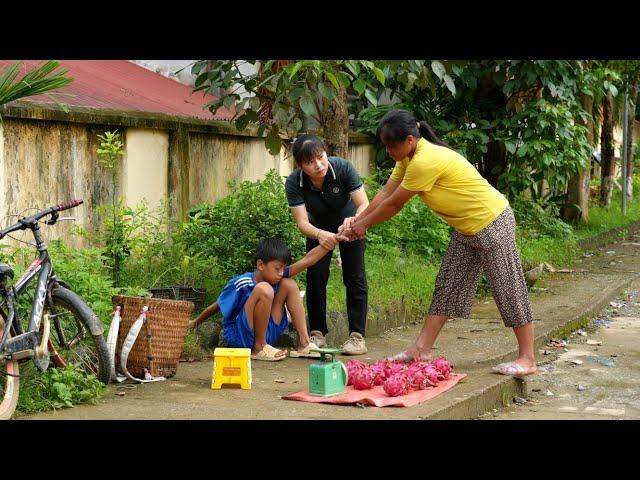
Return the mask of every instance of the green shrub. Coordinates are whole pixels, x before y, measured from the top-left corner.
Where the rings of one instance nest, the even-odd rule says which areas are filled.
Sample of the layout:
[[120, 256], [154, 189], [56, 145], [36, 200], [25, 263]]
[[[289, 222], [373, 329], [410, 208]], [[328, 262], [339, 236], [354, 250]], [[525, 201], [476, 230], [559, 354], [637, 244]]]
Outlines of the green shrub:
[[[99, 220], [97, 226], [91, 231], [76, 226], [75, 232], [89, 239], [92, 244], [101, 246], [103, 254], [103, 263], [110, 273], [115, 287], [124, 287], [134, 285], [144, 285], [148, 282], [138, 280], [142, 276], [154, 273], [153, 266], [155, 262], [162, 261], [162, 255], [168, 240], [170, 223], [166, 202], [152, 210], [145, 200], [132, 208], [126, 205], [119, 198], [114, 205], [102, 205], [96, 209]], [[142, 269], [132, 267], [134, 257], [138, 266], [142, 265]]]
[[[97, 248], [79, 249], [72, 248], [57, 240], [53, 240], [49, 242], [48, 248], [57, 278], [69, 285], [70, 289], [83, 298], [101, 320], [108, 326], [111, 312], [111, 297], [118, 292], [112, 286], [109, 271], [103, 266], [104, 258], [101, 250]], [[33, 248], [17, 248], [15, 249], [3, 249], [0, 261], [8, 261], [14, 269], [16, 281], [38, 254]], [[25, 294], [20, 296], [18, 300], [18, 310], [22, 319], [27, 318], [31, 310], [33, 293], [37, 284], [34, 278], [27, 289]]]
[[109, 272], [104, 266], [105, 259], [102, 251], [98, 248], [78, 249], [71, 248], [58, 240], [52, 240], [49, 246], [49, 250], [57, 276], [68, 284], [73, 291], [83, 298], [96, 314], [107, 326], [110, 322], [110, 315], [112, 311], [111, 298], [117, 293], [117, 289], [113, 288]]
[[544, 237], [557, 238], [568, 238], [572, 236], [573, 232], [573, 228], [568, 224], [559, 219], [559, 211], [557, 206], [553, 204], [549, 204], [546, 209], [538, 203], [521, 197], [512, 200], [511, 205], [517, 222], [519, 233], [530, 238]]
[[25, 364], [26, 368], [21, 367], [21, 374], [23, 381], [21, 385], [18, 406], [19, 411], [25, 414], [61, 408], [68, 408], [78, 404], [89, 402], [93, 403], [107, 391], [107, 387], [91, 374], [87, 374], [75, 364], [68, 364], [64, 369], [56, 368], [51, 368], [39, 375], [28, 375], [35, 373], [35, 367]]
[[[418, 255], [428, 259], [439, 259], [446, 250], [450, 239], [452, 229], [441, 219], [430, 210], [418, 197], [414, 197], [406, 204], [401, 211], [392, 218], [369, 229], [367, 233], [368, 244], [377, 249], [384, 250], [390, 246], [397, 247], [403, 252]], [[374, 197], [381, 187], [374, 178], [369, 177], [365, 179], [370, 198]]]
[[305, 253], [305, 241], [289, 211], [282, 178], [275, 170], [270, 170], [262, 181], [253, 182], [245, 181], [240, 184], [229, 182], [230, 194], [214, 204], [203, 204], [193, 207], [190, 211], [191, 218], [182, 231], [181, 242], [186, 245], [191, 255], [200, 253], [207, 257], [216, 257], [222, 275], [227, 278], [255, 268], [254, 255], [257, 244], [265, 237], [278, 236], [288, 245], [294, 259], [300, 259]]

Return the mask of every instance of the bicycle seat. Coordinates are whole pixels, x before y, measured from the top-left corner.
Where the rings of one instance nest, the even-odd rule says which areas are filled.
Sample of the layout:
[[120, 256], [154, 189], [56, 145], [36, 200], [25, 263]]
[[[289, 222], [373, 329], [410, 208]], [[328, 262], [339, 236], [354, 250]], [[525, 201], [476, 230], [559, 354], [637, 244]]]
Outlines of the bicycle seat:
[[10, 278], [13, 279], [14, 277], [14, 273], [12, 269], [9, 265], [1, 263], [0, 264], [0, 278], [5, 276]]

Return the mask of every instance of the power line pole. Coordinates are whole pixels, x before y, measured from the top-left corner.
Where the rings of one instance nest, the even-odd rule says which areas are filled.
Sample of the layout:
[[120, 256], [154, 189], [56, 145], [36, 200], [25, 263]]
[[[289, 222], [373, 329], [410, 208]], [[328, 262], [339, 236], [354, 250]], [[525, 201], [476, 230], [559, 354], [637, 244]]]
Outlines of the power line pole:
[[624, 98], [623, 127], [622, 158], [622, 212], [624, 216], [626, 214], [627, 204], [627, 153], [628, 131], [628, 93], [625, 91]]

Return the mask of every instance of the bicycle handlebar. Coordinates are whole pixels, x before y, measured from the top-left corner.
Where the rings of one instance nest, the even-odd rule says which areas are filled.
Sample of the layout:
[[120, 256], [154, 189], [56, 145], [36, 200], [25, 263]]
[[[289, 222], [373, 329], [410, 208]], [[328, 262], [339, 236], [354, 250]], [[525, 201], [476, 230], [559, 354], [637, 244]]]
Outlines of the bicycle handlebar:
[[19, 219], [17, 223], [0, 231], [0, 239], [1, 239], [8, 234], [18, 230], [25, 230], [28, 228], [32, 228], [37, 222], [37, 221], [43, 217], [78, 206], [83, 203], [83, 199], [77, 199], [53, 206], [31, 216]]
[[56, 208], [57, 210], [55, 211], [63, 211], [78, 206], [83, 203], [83, 199], [75, 199], [77, 200], [72, 200], [65, 203], [63, 203], [59, 204], [51, 208]]

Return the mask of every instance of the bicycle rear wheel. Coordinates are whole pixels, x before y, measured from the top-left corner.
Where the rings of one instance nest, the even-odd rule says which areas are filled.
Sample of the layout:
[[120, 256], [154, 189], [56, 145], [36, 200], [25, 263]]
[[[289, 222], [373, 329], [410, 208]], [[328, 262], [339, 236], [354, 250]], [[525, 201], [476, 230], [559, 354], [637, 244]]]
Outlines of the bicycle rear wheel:
[[101, 382], [108, 384], [110, 377], [110, 362], [107, 346], [102, 334], [91, 330], [91, 323], [100, 322], [86, 303], [76, 293], [62, 287], [51, 290], [53, 306], [47, 305], [45, 311], [49, 313], [49, 318], [51, 323], [49, 347], [51, 351], [51, 357], [56, 366], [64, 367], [69, 363], [77, 363], [86, 373], [95, 375]]

